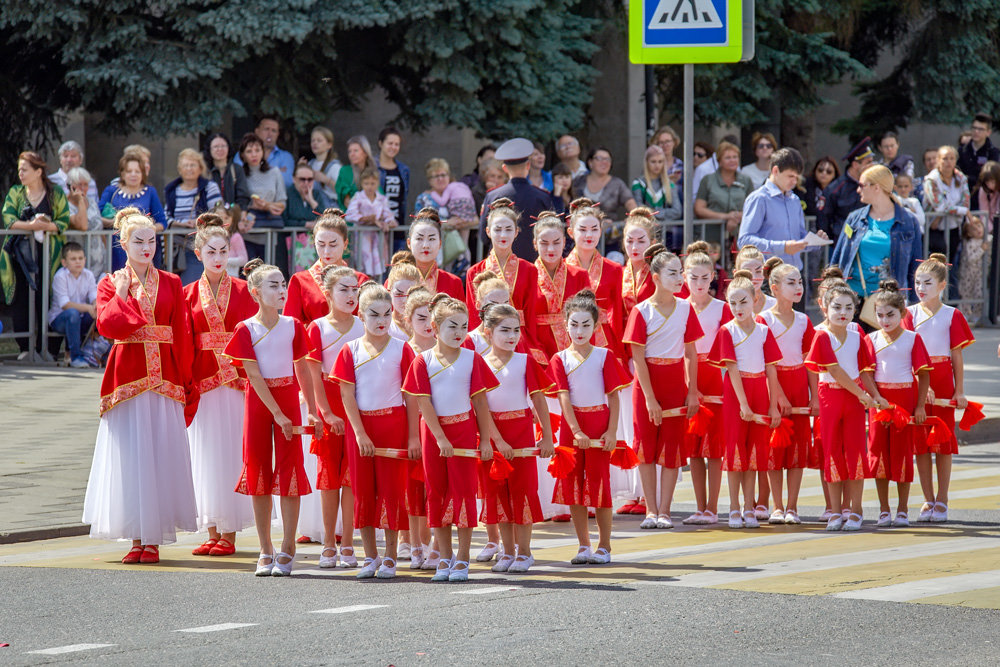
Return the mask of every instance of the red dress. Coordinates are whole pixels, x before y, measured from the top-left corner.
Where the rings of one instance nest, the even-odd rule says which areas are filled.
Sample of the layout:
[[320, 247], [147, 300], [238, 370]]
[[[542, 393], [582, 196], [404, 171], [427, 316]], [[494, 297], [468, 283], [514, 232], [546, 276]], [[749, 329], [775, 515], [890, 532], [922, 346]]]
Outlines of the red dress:
[[536, 312], [538, 275], [534, 264], [511, 254], [502, 268], [492, 249], [490, 254], [483, 260], [468, 269], [466, 279], [466, 294], [465, 301], [469, 310], [469, 329], [473, 330], [480, 325], [479, 311], [476, 301], [475, 287], [473, 283], [476, 276], [485, 271], [492, 271], [507, 284], [510, 292], [510, 304], [521, 314], [522, 336], [536, 361], [544, 365], [548, 364], [548, 358], [538, 349], [535, 318], [524, 316]]
[[557, 352], [568, 347], [570, 343], [563, 307], [566, 301], [581, 291], [591, 287], [587, 273], [580, 268], [569, 265], [567, 261], [560, 262], [554, 277], [550, 277], [541, 259], [535, 261], [537, 273], [537, 294], [535, 314], [536, 328], [536, 339], [542, 354], [549, 358]]
[[723, 435], [723, 408], [721, 402], [723, 391], [723, 374], [720, 368], [710, 362], [709, 357], [721, 326], [732, 320], [732, 314], [728, 304], [718, 299], [714, 299], [700, 312], [691, 304], [698, 317], [704, 336], [695, 342], [698, 358], [697, 387], [702, 396], [713, 400], [703, 402], [703, 406], [712, 413], [711, 423], [706, 434], [700, 438], [690, 434], [685, 435], [685, 457], [722, 459], [725, 452], [725, 443]]
[[[591, 448], [576, 451], [574, 470], [565, 478], [556, 480], [552, 502], [558, 504], [602, 508], [612, 508], [612, 501], [610, 483], [610, 453], [603, 450], [599, 441], [608, 429], [610, 414], [606, 395], [628, 387], [630, 379], [614, 354], [605, 348], [593, 347], [587, 358], [583, 359], [570, 348], [554, 354], [550, 363], [551, 373], [555, 381], [557, 393], [568, 393], [578, 425], [585, 435], [597, 442]], [[563, 418], [560, 425], [558, 445], [573, 447], [575, 439], [567, 421]]]
[[[932, 364], [919, 334], [906, 330], [894, 341], [889, 340], [882, 331], [873, 332], [871, 338], [875, 359], [875, 381], [881, 395], [892, 404], [900, 407], [912, 415], [917, 407], [918, 389], [915, 377], [920, 371], [930, 371]], [[870, 412], [869, 443], [869, 463], [873, 476], [877, 479], [886, 479], [897, 482], [908, 483], [913, 481], [913, 457], [916, 444], [921, 443], [926, 447], [927, 430], [924, 426], [908, 425], [901, 429], [892, 424], [881, 423], [875, 420], [876, 408]]]
[[145, 283], [141, 284], [129, 265], [124, 268], [132, 278], [128, 296], [123, 300], [118, 297], [110, 274], [106, 274], [99, 283], [96, 303], [98, 331], [101, 335], [114, 340], [102, 381], [100, 408], [101, 415], [120, 403], [150, 390], [185, 405], [185, 418], [189, 425], [197, 409], [199, 393], [191, 371], [194, 355], [191, 340], [191, 327], [180, 278], [174, 274], [149, 268]]
[[237, 325], [257, 313], [258, 306], [251, 296], [246, 281], [223, 274], [217, 294], [213, 294], [207, 278], [203, 275], [199, 280], [184, 287], [184, 295], [190, 312], [194, 354], [193, 375], [200, 394], [205, 394], [218, 387], [228, 385], [241, 392], [246, 391], [247, 383], [245, 372], [233, 364], [230, 359], [222, 354], [231, 339]]
[[[624, 343], [643, 346], [651, 386], [657, 401], [662, 409], [676, 409], [685, 406], [688, 390], [685, 368], [685, 345], [699, 340], [703, 334], [697, 315], [689, 302], [676, 299], [672, 310], [664, 315], [650, 298], [632, 309], [624, 337]], [[643, 389], [636, 374], [632, 387], [634, 445], [642, 464], [656, 464], [668, 468], [680, 468], [687, 462], [684, 453], [687, 418], [683, 416], [664, 417], [657, 427], [650, 418]]]
[[[402, 391], [413, 396], [425, 396], [431, 399], [442, 430], [455, 450], [478, 450], [480, 436], [471, 398], [477, 394], [496, 388], [499, 384], [492, 371], [480, 355], [466, 348], [461, 348], [458, 358], [452, 363], [445, 365], [433, 349], [422, 352], [410, 366]], [[426, 424], [421, 425], [422, 452], [427, 496], [427, 517], [429, 528], [453, 526], [460, 528], [476, 527], [477, 523], [476, 501], [479, 483], [477, 458], [462, 456], [442, 457], [436, 440]]]
[[838, 483], [847, 480], [862, 480], [870, 475], [867, 454], [866, 411], [857, 398], [833, 379], [825, 369], [836, 364], [852, 379], [860, 384], [860, 372], [873, 372], [875, 362], [870, 340], [861, 330], [848, 327], [843, 344], [825, 329], [817, 330], [805, 362], [808, 369], [819, 374], [820, 435], [822, 442], [824, 479], [829, 483]]
[[[711, 362], [723, 369], [731, 362], [736, 363], [748, 404], [753, 413], [766, 416], [769, 412], [770, 402], [766, 376], [766, 366], [778, 363], [781, 359], [781, 353], [772, 333], [764, 324], [754, 322], [754, 331], [747, 335], [734, 319], [721, 327], [716, 338], [710, 357]], [[725, 443], [724, 470], [738, 472], [766, 470], [768, 463], [770, 427], [753, 421], [745, 421], [741, 418], [739, 402], [727, 370], [723, 396], [723, 426]]]
[[[931, 360], [930, 387], [937, 399], [952, 399], [955, 393], [954, 372], [951, 355], [955, 349], [963, 349], [976, 341], [963, 314], [952, 306], [944, 305], [935, 313], [931, 313], [920, 304], [908, 307], [908, 315], [903, 321], [903, 326], [920, 334]], [[955, 434], [955, 407], [927, 406], [927, 415], [942, 418], [952, 435], [949, 444], [928, 446], [925, 440], [916, 443], [916, 454], [929, 453], [958, 454], [958, 446]]]
[[587, 272], [591, 288], [595, 293], [600, 311], [600, 320], [591, 343], [597, 346], [610, 348], [621, 361], [625, 359], [625, 352], [621, 341], [627, 318], [622, 299], [623, 283], [623, 266], [596, 253], [589, 268], [584, 269], [575, 248], [565, 260], [569, 265], [581, 268]]
[[631, 262], [627, 262], [623, 268], [622, 287], [622, 302], [623, 316], [626, 321], [634, 307], [652, 296], [655, 291], [655, 286], [651, 278], [650, 272], [647, 264], [643, 262], [638, 272], [632, 268]]
[[[267, 406], [251, 385], [247, 388], [244, 418], [244, 465], [235, 491], [248, 495], [301, 496], [312, 492], [303, 464], [303, 452], [300, 435], [285, 437]], [[296, 426], [301, 425], [302, 418], [299, 400], [299, 388], [294, 372], [294, 363], [308, 356], [308, 344], [304, 326], [293, 318], [281, 315], [275, 326], [268, 330], [255, 316], [238, 323], [223, 353], [237, 366], [242, 366], [245, 361], [255, 361], [270, 393], [285, 416]]]
[[[304, 326], [315, 320], [325, 316], [329, 313], [330, 309], [325, 292], [322, 286], [323, 282], [322, 276], [324, 268], [318, 259], [310, 268], [293, 274], [288, 282], [288, 292], [283, 314], [294, 317], [301, 322]], [[371, 279], [366, 274], [356, 271], [359, 286]]]

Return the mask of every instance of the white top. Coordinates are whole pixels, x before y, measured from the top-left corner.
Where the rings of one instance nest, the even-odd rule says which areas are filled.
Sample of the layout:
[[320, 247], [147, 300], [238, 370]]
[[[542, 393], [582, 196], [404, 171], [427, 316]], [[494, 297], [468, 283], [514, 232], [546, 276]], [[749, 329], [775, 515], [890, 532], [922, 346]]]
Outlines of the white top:
[[491, 347], [484, 334], [478, 329], [468, 332], [469, 339], [471, 339], [475, 347], [475, 352], [483, 356], [487, 354]]
[[737, 367], [741, 373], [761, 373], [765, 371], [766, 365], [764, 351], [764, 346], [767, 339], [768, 328], [763, 324], [755, 322], [755, 328], [748, 336], [734, 319], [733, 320], [722, 326], [730, 335], [734, 347]]
[[[856, 381], [860, 375], [858, 360], [861, 343], [861, 332], [856, 328], [848, 327], [844, 343], [840, 344], [838, 340], [832, 333], [826, 332], [840, 368], [848, 375], [850, 379]], [[836, 381], [830, 373], [824, 371], [819, 374], [819, 382], [824, 383], [836, 384]]]
[[[336, 184], [342, 164], [339, 160], [333, 158], [327, 166], [324, 173]], [[334, 186], [323, 186], [322, 189], [333, 205], [338, 203], [338, 199]], [[321, 171], [323, 161], [315, 158], [309, 161], [309, 166], [315, 171]]]
[[352, 326], [347, 332], [342, 334], [338, 332], [328, 318], [324, 317], [314, 321], [320, 331], [322, 339], [322, 367], [324, 376], [329, 376], [342, 347], [351, 341], [362, 337], [365, 331], [364, 326], [359, 317], [354, 316]]
[[355, 398], [360, 411], [372, 411], [396, 407], [404, 405], [401, 389], [403, 381], [402, 360], [405, 344], [397, 339], [390, 338], [380, 354], [372, 357], [362, 337], [347, 342], [344, 347], [348, 349], [353, 361], [355, 380]]
[[801, 312], [793, 311], [794, 317], [793, 324], [787, 328], [775, 314], [773, 310], [765, 310], [760, 315], [774, 336], [782, 355], [782, 359], [778, 365], [783, 366], [798, 366], [804, 362], [803, 341], [809, 323], [808, 316]]
[[695, 342], [696, 350], [698, 354], [706, 354], [710, 352], [715, 341], [721, 322], [725, 306], [725, 302], [721, 300], [713, 298], [705, 308], [700, 312], [695, 311], [702, 329], [704, 336]]
[[294, 361], [295, 319], [289, 316], [279, 315], [278, 323], [270, 331], [255, 316], [243, 321], [250, 333], [256, 359], [262, 377], [266, 379], [284, 378], [294, 375]]
[[97, 284], [93, 273], [85, 267], [75, 279], [67, 268], [61, 267], [55, 274], [52, 284], [52, 302], [48, 315], [48, 321], [50, 325], [63, 311], [67, 303], [95, 304], [97, 295]]
[[499, 368], [495, 368], [487, 361], [501, 385], [492, 391], [487, 393], [487, 401], [491, 412], [504, 412], [528, 409], [530, 408], [527, 383], [527, 367], [528, 359], [526, 354], [515, 352], [507, 364]]
[[635, 307], [645, 322], [646, 328], [645, 358], [654, 358], [675, 359], [685, 357], [685, 336], [689, 314], [692, 310], [691, 303], [685, 300], [676, 299], [673, 311], [666, 317], [659, 311], [651, 300], [647, 300], [640, 303]]
[[916, 304], [907, 308], [912, 317], [914, 330], [920, 334], [930, 357], [950, 357], [952, 353], [951, 338], [951, 329], [952, 321], [955, 311], [954, 307], [943, 304], [936, 314], [932, 314], [920, 304]]
[[[570, 401], [574, 407], [587, 407], [607, 405], [607, 395], [605, 389], [604, 370], [605, 356], [610, 353], [607, 348], [594, 346], [586, 359], [582, 358], [569, 348], [555, 353], [560, 358], [568, 380]], [[678, 304], [684, 303], [678, 299]]]
[[466, 414], [472, 409], [471, 400], [471, 384], [475, 352], [466, 348], [460, 348], [459, 356], [454, 363], [446, 366], [439, 360], [433, 348], [421, 354], [426, 364], [431, 386], [431, 401], [437, 415], [443, 417]]
[[764, 305], [761, 313], [771, 309], [777, 304], [777, 300], [772, 296], [764, 294]]
[[393, 338], [406, 342], [410, 339], [410, 335], [406, 333], [403, 329], [399, 327], [394, 320], [390, 324], [389, 331], [389, 335]]
[[875, 381], [879, 383], [909, 383], [914, 380], [912, 357], [914, 345], [918, 338], [918, 334], [905, 329], [896, 341], [890, 341], [881, 329], [870, 336], [873, 344], [876, 358], [875, 371]]
[[765, 171], [757, 167], [755, 163], [749, 163], [741, 168], [739, 172], [749, 177], [753, 184], [753, 188], [757, 189], [762, 186], [769, 176], [770, 172], [769, 170]]

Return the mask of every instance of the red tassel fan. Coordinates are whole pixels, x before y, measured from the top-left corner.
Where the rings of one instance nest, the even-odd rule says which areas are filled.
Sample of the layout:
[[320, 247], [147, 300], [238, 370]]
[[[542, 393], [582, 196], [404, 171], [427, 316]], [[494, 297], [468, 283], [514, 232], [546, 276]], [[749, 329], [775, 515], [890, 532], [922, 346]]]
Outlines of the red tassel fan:
[[610, 459], [611, 464], [623, 470], [633, 469], [639, 465], [639, 459], [635, 451], [630, 447], [622, 445], [615, 448], [612, 453]]
[[687, 434], [700, 438], [705, 436], [708, 432], [713, 416], [713, 412], [705, 406], [701, 405], [696, 413], [688, 420], [687, 429]]
[[556, 479], [565, 479], [572, 471], [575, 466], [576, 458], [576, 451], [573, 447], [565, 446], [557, 446], [551, 459], [547, 467], [547, 471]]
[[494, 451], [491, 465], [489, 471], [489, 478], [495, 481], [500, 481], [508, 479], [513, 470], [512, 464], [498, 451]]
[[897, 405], [892, 405], [892, 422], [896, 429], [901, 430], [905, 429], [909, 424], [911, 416], [905, 409]]
[[[550, 413], [550, 422], [554, 440], [558, 440], [558, 432], [560, 424], [560, 417], [558, 414]], [[534, 428], [535, 442], [540, 442], [543, 436], [542, 429], [537, 419], [534, 423]]]
[[965, 409], [963, 416], [959, 424], [959, 428], [964, 431], [968, 431], [976, 424], [984, 418], [983, 405], [977, 402], [969, 401], [968, 405]]
[[939, 417], [931, 416], [925, 422], [925, 426], [929, 426], [930, 430], [927, 439], [927, 443], [932, 452], [936, 452], [940, 450], [942, 445], [947, 445], [950, 441], [952, 436], [947, 426]]
[[793, 445], [794, 428], [792, 420], [788, 418], [782, 418], [779, 426], [772, 431], [770, 439], [770, 447], [774, 449], [783, 449]]

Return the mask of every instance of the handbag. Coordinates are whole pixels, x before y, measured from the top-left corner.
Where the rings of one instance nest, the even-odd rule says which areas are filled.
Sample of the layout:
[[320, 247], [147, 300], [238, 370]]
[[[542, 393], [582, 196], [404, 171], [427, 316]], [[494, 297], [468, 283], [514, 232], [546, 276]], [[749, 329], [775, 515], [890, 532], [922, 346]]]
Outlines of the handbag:
[[465, 253], [468, 248], [459, 231], [452, 229], [444, 230], [442, 241], [442, 249], [443, 259], [442, 266], [446, 266]]
[[855, 256], [859, 272], [859, 277], [861, 284], [863, 293], [865, 294], [859, 318], [863, 322], [867, 324], [874, 329], [880, 329], [877, 318], [874, 299], [867, 295], [867, 288], [863, 270], [861, 266], [859, 254]]

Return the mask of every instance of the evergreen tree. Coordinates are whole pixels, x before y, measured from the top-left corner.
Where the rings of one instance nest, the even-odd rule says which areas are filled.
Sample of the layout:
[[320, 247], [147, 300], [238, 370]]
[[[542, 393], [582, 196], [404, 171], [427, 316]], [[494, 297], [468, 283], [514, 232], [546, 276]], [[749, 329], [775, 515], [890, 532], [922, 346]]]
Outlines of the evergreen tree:
[[595, 0], [388, 0], [180, 0], [145, 2], [138, 0], [75, 0], [71, 3], [19, 0], [0, 9], [0, 51], [9, 65], [0, 76], [8, 93], [0, 107], [10, 131], [0, 141], [0, 184], [12, 178], [17, 152], [52, 142], [60, 113], [76, 109], [100, 113], [102, 129], [113, 132], [139, 131], [152, 136], [205, 131], [220, 125], [227, 114], [275, 113], [302, 129], [328, 117], [334, 109], [356, 109], [364, 96], [379, 86], [401, 110], [397, 123], [417, 130], [433, 123], [473, 128], [486, 135], [503, 136], [518, 133], [544, 140], [580, 126], [591, 97], [590, 83], [596, 73], [588, 63], [596, 48], [587, 39], [597, 27]]

